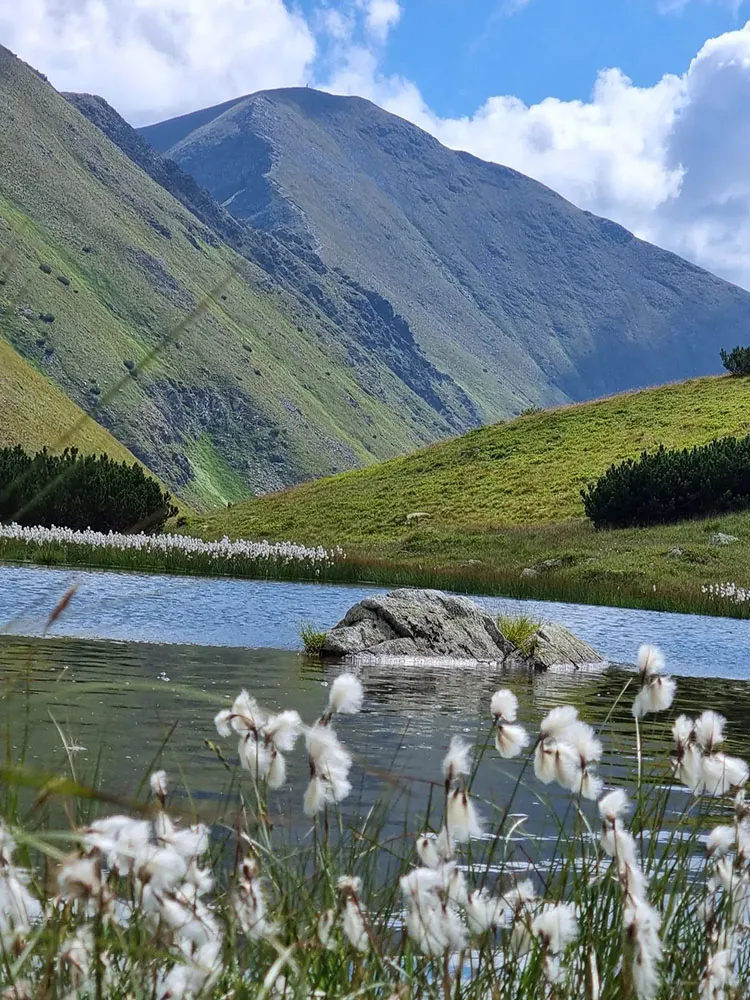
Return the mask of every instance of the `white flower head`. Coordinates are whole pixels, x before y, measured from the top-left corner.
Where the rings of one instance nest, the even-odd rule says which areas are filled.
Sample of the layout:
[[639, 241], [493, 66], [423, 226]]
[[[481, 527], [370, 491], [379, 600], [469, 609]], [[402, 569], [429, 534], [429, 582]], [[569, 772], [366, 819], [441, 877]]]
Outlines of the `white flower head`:
[[515, 723], [517, 718], [518, 706], [518, 700], [515, 694], [506, 688], [495, 692], [492, 697], [490, 707], [491, 714], [496, 721], [501, 720], [505, 723]]
[[646, 681], [634, 700], [631, 713], [637, 718], [641, 718], [647, 714], [655, 713], [667, 710], [672, 705], [676, 690], [676, 681], [672, 677], [661, 674], [647, 675]]
[[540, 728], [540, 734], [542, 739], [548, 738], [561, 739], [565, 739], [566, 735], [566, 731], [578, 721], [578, 712], [575, 707], [568, 705], [554, 707], [545, 717], [542, 721]]
[[718, 825], [712, 830], [707, 839], [706, 844], [706, 849], [709, 856], [719, 858], [724, 856], [734, 847], [736, 838], [735, 827], [728, 825]]
[[274, 715], [270, 716], [264, 728], [264, 737], [271, 742], [276, 750], [284, 753], [292, 751], [302, 731], [302, 721], [298, 712], [294, 710], [286, 710]]
[[495, 744], [497, 751], [503, 759], [511, 759], [520, 755], [523, 749], [529, 745], [530, 741], [529, 735], [521, 725], [499, 722], [496, 729]]
[[644, 644], [639, 647], [637, 661], [637, 665], [639, 670], [646, 678], [662, 672], [665, 666], [665, 659], [663, 653], [658, 647], [648, 644]]
[[443, 761], [442, 767], [444, 778], [448, 784], [460, 776], [468, 776], [471, 772], [471, 765], [470, 746], [459, 737], [454, 735], [451, 739], [449, 749]]
[[342, 929], [345, 936], [355, 950], [363, 954], [368, 952], [370, 945], [370, 941], [360, 902], [356, 899], [350, 896], [345, 903]]
[[694, 731], [696, 741], [704, 752], [709, 753], [720, 743], [724, 741], [724, 728], [726, 724], [726, 718], [714, 711], [706, 710], [695, 720]]
[[554, 954], [560, 953], [577, 938], [578, 928], [575, 908], [572, 904], [562, 903], [545, 906], [534, 918], [531, 924], [531, 934], [540, 941], [545, 949]]
[[599, 802], [598, 807], [601, 818], [610, 825], [614, 825], [616, 821], [620, 820], [628, 810], [629, 803], [626, 792], [622, 788], [617, 788], [603, 796]]
[[744, 760], [721, 753], [703, 756], [701, 763], [701, 773], [703, 788], [706, 794], [713, 796], [722, 796], [742, 787], [747, 783], [749, 774], [747, 765]]
[[340, 675], [333, 681], [330, 691], [328, 706], [328, 713], [333, 714], [358, 714], [361, 710], [364, 698], [364, 693], [362, 685], [359, 679], [353, 675], [344, 673]]
[[491, 896], [487, 889], [482, 888], [468, 894], [465, 904], [465, 909], [468, 926], [472, 935], [479, 936], [488, 931], [500, 928], [505, 924], [508, 912], [503, 898]]
[[483, 831], [482, 823], [468, 794], [464, 789], [458, 788], [449, 793], [446, 809], [446, 826], [453, 841], [457, 843], [462, 843], [474, 838], [482, 837]]
[[158, 770], [151, 773], [149, 781], [151, 790], [154, 795], [163, 802], [166, 798], [168, 791], [168, 784], [166, 771], [162, 770]]

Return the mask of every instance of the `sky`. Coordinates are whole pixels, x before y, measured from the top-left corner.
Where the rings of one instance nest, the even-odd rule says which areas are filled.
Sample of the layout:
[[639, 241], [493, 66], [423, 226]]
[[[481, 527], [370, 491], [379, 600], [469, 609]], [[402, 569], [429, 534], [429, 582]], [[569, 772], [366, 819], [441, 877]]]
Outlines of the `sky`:
[[145, 124], [265, 88], [306, 85], [365, 97], [427, 130], [447, 145], [513, 167], [552, 187], [580, 207], [614, 219], [636, 233], [750, 289], [750, 0], [22, 0], [0, 0], [0, 41], [45, 74], [58, 89], [100, 93], [134, 125]]

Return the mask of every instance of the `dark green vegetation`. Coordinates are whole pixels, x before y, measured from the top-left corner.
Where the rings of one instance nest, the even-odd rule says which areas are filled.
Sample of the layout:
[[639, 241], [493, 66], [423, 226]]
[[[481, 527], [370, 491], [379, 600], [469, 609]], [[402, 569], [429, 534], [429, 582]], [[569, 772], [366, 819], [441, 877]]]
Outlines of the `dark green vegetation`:
[[722, 348], [720, 352], [721, 359], [725, 369], [731, 374], [737, 376], [743, 376], [750, 375], [750, 348], [746, 347], [737, 346], [729, 352]]
[[549, 405], [719, 371], [719, 346], [749, 328], [749, 294], [666, 252], [644, 243], [616, 224], [581, 211], [544, 186], [516, 172], [446, 148], [419, 129], [361, 99], [338, 97], [303, 88], [264, 92], [143, 129], [141, 134], [185, 169], [235, 216], [271, 233], [291, 233], [306, 246], [318, 248], [327, 265], [343, 269], [391, 303], [405, 317], [428, 358], [465, 388], [486, 422], [517, 413], [533, 404]]
[[733, 510], [747, 510], [750, 506], [750, 436], [742, 438], [726, 437], [715, 440], [706, 445], [678, 450], [668, 450], [662, 446], [655, 452], [643, 452], [641, 456], [610, 467], [604, 475], [582, 493], [584, 511], [597, 527], [620, 527], [672, 523], [690, 518], [724, 513]]
[[[391, 456], [476, 424], [480, 419], [462, 389], [423, 357], [404, 322], [379, 297], [327, 267], [299, 241], [260, 234], [231, 218], [175, 166], [163, 165], [158, 183], [30, 68], [0, 48], [0, 337], [124, 443], [183, 500], [207, 506]], [[112, 113], [122, 126], [121, 145], [137, 135]], [[124, 378], [123, 389], [109, 399], [110, 389]], [[172, 178], [178, 200], [164, 186]], [[35, 443], [55, 444], [56, 435]], [[150, 166], [158, 174], [159, 157]]]
[[45, 448], [32, 457], [19, 446], [0, 448], [0, 521], [30, 526], [63, 527], [79, 530], [112, 531], [154, 531], [162, 528], [167, 519], [178, 513], [170, 497], [138, 463], [117, 462], [105, 455], [80, 455], [76, 448], [65, 449], [61, 455], [50, 454]]

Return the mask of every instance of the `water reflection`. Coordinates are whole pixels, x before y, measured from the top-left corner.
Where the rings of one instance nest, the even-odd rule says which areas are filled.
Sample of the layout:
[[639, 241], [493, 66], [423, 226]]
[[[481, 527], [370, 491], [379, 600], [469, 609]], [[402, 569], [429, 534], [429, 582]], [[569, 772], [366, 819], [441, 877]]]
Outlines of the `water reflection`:
[[[210, 744], [219, 742], [211, 723], [214, 714], [245, 686], [271, 709], [296, 707], [307, 722], [315, 720], [327, 699], [327, 686], [339, 668], [319, 666], [290, 651], [117, 643], [53, 638], [29, 639], [0, 636], [0, 720], [16, 759], [26, 743], [29, 765], [58, 773], [66, 769], [66, 757], [57, 726], [77, 748], [74, 760], [79, 777], [92, 779], [95, 769], [109, 792], [126, 796], [134, 793], [172, 726], [175, 730], [160, 762], [206, 811], [224, 795], [232, 779]], [[627, 782], [633, 774], [634, 727], [630, 711], [632, 693], [617, 701], [633, 674], [614, 667], [601, 673], [501, 675], [486, 666], [460, 669], [424, 664], [414, 667], [374, 665], [357, 667], [367, 694], [362, 716], [342, 718], [337, 726], [340, 737], [355, 754], [354, 801], [367, 810], [385, 791], [392, 801], [387, 828], [394, 837], [406, 827], [414, 831], [431, 798], [440, 802], [440, 762], [453, 733], [475, 742], [490, 739], [489, 699], [497, 686], [510, 686], [520, 698], [520, 720], [533, 732], [551, 706], [573, 702], [587, 721], [604, 728], [605, 750], [602, 772], [609, 783]], [[747, 718], [750, 711], [750, 685], [684, 677], [679, 683], [676, 710], [695, 714], [710, 706], [729, 717], [729, 751], [748, 756]], [[521, 761], [502, 761], [490, 749], [474, 784], [486, 816], [505, 808], [521, 774]], [[303, 753], [299, 748], [289, 761], [288, 788], [273, 797], [274, 820], [305, 834], [300, 805], [308, 775]], [[549, 794], [527, 772], [513, 801], [512, 812], [528, 816], [527, 827], [541, 838], [554, 837], [556, 828], [549, 814]], [[664, 758], [669, 746], [668, 722], [649, 719], [643, 728], [644, 750], [649, 758]], [[229, 740], [221, 748], [231, 762], [235, 749]], [[564, 793], [554, 793], [561, 810], [566, 808]]]

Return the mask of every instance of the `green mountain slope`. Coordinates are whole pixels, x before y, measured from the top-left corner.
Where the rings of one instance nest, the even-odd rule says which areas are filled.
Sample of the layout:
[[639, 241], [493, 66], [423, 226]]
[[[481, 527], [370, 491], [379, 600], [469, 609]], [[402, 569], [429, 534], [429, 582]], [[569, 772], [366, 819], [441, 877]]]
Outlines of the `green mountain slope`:
[[[134, 456], [104, 428], [83, 412], [58, 388], [14, 351], [6, 341], [0, 339], [0, 411], [3, 415], [0, 425], [0, 447], [21, 444], [28, 452], [34, 452], [46, 446], [54, 448], [58, 445], [78, 447], [81, 452], [93, 454], [105, 453], [119, 461], [135, 461]], [[74, 427], [75, 433], [68, 433]]]
[[[302, 485], [277, 494], [240, 504], [197, 520], [196, 528], [207, 534], [274, 537], [324, 543], [379, 542], [406, 538], [417, 526], [438, 532], [487, 531], [583, 517], [579, 489], [614, 463], [660, 445], [683, 447], [707, 442], [717, 436], [750, 434], [750, 380], [712, 377], [631, 393], [518, 418], [511, 422], [489, 426], [377, 466]], [[408, 521], [408, 514], [429, 514], [427, 519]]]
[[[256, 235], [254, 262], [227, 246], [215, 232], [149, 176], [34, 71], [0, 47], [0, 276], [1, 336], [111, 432], [186, 502], [213, 505], [396, 454], [478, 422], [476, 413], [453, 380], [424, 359], [407, 326], [381, 298], [327, 268], [305, 248]], [[128, 371], [166, 341], [148, 369], [127, 378], [125, 387], [107, 404], [99, 402]]]
[[418, 128], [358, 98], [343, 98], [303, 88], [264, 92], [142, 129], [142, 136], [185, 168], [233, 214], [271, 232], [293, 230], [332, 266], [341, 267], [386, 298], [407, 319], [425, 353], [441, 370], [450, 371], [488, 420], [517, 413], [530, 403], [553, 404], [719, 371], [718, 348], [747, 336], [750, 295], [669, 253], [638, 240], [619, 225], [581, 211], [544, 186], [516, 172], [446, 148]]

